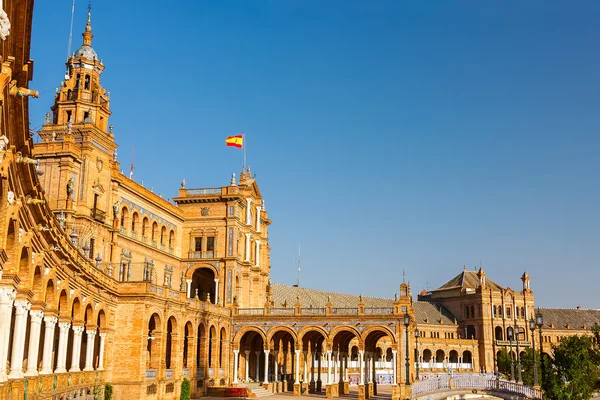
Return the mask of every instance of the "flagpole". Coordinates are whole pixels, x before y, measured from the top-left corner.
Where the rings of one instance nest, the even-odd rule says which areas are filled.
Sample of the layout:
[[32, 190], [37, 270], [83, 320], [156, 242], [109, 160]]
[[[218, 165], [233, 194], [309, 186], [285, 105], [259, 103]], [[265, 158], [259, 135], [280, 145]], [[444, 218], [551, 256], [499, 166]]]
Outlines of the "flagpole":
[[246, 143], [247, 145], [246, 138], [246, 134], [244, 133], [242, 134], [243, 140], [242, 139], [243, 155], [243, 169], [245, 172], [246, 168]]

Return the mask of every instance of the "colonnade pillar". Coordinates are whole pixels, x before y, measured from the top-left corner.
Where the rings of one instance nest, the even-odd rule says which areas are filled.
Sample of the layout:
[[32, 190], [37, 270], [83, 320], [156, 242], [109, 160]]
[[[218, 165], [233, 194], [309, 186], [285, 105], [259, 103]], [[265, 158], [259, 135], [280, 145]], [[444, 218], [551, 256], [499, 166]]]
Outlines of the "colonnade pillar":
[[23, 364], [23, 357], [25, 341], [27, 316], [31, 305], [27, 300], [17, 300], [14, 302], [15, 312], [15, 317], [12, 348], [11, 359], [11, 368], [8, 377], [10, 379], [18, 379], [23, 378], [22, 366]]
[[40, 310], [34, 310], [30, 312], [30, 331], [27, 362], [27, 369], [24, 376], [38, 376], [37, 364], [39, 348], [40, 334], [41, 330], [41, 325], [44, 313]]
[[300, 354], [300, 350], [295, 350], [295, 384], [299, 384], [300, 383], [299, 378], [299, 368]]
[[397, 372], [397, 350], [392, 350], [393, 357], [392, 380], [392, 384], [395, 385], [397, 384], [397, 376], [396, 378]]
[[82, 334], [84, 330], [84, 326], [72, 326], [73, 332], [72, 356], [69, 372], [79, 372], [80, 370], [79, 361], [80, 363], [80, 355]]
[[93, 371], [93, 362], [94, 342], [95, 336], [97, 332], [94, 328], [93, 330], [86, 330], [87, 338], [86, 354], [84, 371]]
[[52, 353], [54, 341], [54, 336], [55, 328], [58, 318], [53, 316], [45, 316], [44, 319], [45, 328], [44, 343], [42, 358], [42, 366], [40, 374], [52, 374]]
[[7, 381], [7, 374], [6, 367], [8, 356], [8, 347], [10, 335], [10, 330], [12, 318], [12, 309], [16, 294], [16, 292], [13, 288], [5, 287], [0, 287], [0, 382]]
[[233, 350], [234, 356], [234, 378], [233, 383], [236, 384], [238, 383], [238, 362], [239, 350]]
[[57, 361], [57, 365], [54, 373], [62, 373], [66, 372], [66, 364], [67, 348], [68, 334], [70, 327], [70, 322], [59, 322], [58, 324], [60, 333], [59, 334], [59, 339]]
[[269, 383], [268, 376], [268, 366], [269, 350], [264, 350], [265, 357], [264, 376], [264, 381], [263, 383], [267, 384]]

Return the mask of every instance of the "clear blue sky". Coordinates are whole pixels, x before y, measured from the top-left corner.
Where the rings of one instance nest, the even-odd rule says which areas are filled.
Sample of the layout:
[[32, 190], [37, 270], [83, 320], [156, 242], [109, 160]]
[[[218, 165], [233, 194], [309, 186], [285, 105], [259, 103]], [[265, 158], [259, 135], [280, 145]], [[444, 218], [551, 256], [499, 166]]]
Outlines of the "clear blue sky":
[[[190, 187], [227, 186], [232, 172], [240, 172], [242, 151], [224, 146], [224, 137], [246, 131], [248, 161], [257, 177], [273, 224], [270, 234], [273, 282], [295, 284], [297, 245], [302, 245], [301, 285], [318, 289], [392, 297], [405, 270], [414, 294], [424, 287], [435, 288], [467, 267], [483, 265], [490, 279], [518, 290], [524, 269], [531, 275], [538, 306], [599, 308], [600, 256], [600, 50], [600, 1], [426, 1], [180, 1], [176, 2], [104, 0], [93, 2], [93, 46], [106, 66], [101, 82], [111, 93], [111, 105], [121, 164], [127, 171], [135, 144], [135, 179], [167, 197], [175, 196], [183, 177]], [[32, 87], [41, 91], [40, 99], [31, 101], [31, 128], [39, 128], [64, 74], [72, 0], [36, 1], [32, 48], [35, 70]], [[87, 2], [77, 0], [72, 51], [81, 45]]]

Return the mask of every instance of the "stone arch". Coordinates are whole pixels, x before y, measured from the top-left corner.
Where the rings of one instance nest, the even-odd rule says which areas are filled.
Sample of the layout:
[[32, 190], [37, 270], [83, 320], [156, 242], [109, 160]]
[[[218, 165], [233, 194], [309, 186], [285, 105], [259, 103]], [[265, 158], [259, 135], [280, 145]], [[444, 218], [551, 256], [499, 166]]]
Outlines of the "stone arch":
[[208, 367], [212, 367], [216, 365], [218, 352], [218, 333], [217, 329], [214, 324], [211, 324], [208, 329]]
[[106, 329], [107, 327], [106, 314], [103, 308], [99, 309], [101, 310], [98, 310], [96, 319], [96, 323], [99, 329]]
[[151, 240], [155, 242], [156, 240], [157, 242], [158, 234], [158, 222], [154, 219], [153, 218], [151, 225]]
[[503, 340], [503, 330], [501, 326], [496, 326], [494, 330], [495, 334], [495, 339], [498, 340]]
[[458, 363], [458, 359], [459, 355], [457, 351], [455, 350], [451, 350], [449, 353], [448, 357], [449, 359], [449, 363]]
[[170, 230], [169, 235], [169, 240], [168, 245], [169, 249], [171, 249], [175, 247], [175, 234], [174, 230]]
[[146, 364], [148, 369], [160, 369], [162, 340], [161, 317], [158, 312], [153, 312], [148, 320], [148, 333], [146, 355]]
[[30, 267], [30, 249], [26, 246], [22, 246], [19, 261], [18, 271], [18, 275], [21, 276], [27, 277], [28, 281], [26, 282], [31, 285], [32, 280], [32, 276], [30, 276], [29, 265]]
[[192, 279], [190, 286], [190, 296], [194, 299], [197, 291], [198, 298], [203, 301], [208, 301], [210, 298], [210, 302], [214, 304], [216, 297], [216, 286], [215, 279], [219, 276], [215, 267], [209, 264], [201, 264], [187, 270], [188, 279]]
[[40, 301], [44, 300], [45, 294], [45, 290], [46, 288], [43, 281], [44, 280], [42, 271], [42, 267], [38, 265], [35, 265], [33, 273], [31, 290], [33, 291], [34, 295], [33, 300]]
[[330, 331], [329, 335], [332, 339], [333, 338], [341, 331], [345, 331], [350, 332], [355, 335], [354, 336], [360, 340], [361, 336], [361, 333], [354, 326], [348, 325], [344, 325], [340, 326], [337, 326]]
[[359, 350], [358, 346], [354, 345], [350, 350], [350, 360], [353, 361], [358, 361], [358, 354]]
[[57, 300], [56, 307], [59, 312], [60, 317], [71, 317], [71, 309], [69, 306], [69, 298], [66, 290], [64, 288], [62, 291], [61, 289], [59, 296]]
[[233, 342], [239, 349], [240, 343], [240, 341], [245, 334], [251, 332], [253, 332], [261, 336], [262, 339], [265, 344], [267, 336], [263, 329], [259, 327], [246, 326], [237, 331], [234, 336]]
[[173, 315], [168, 318], [166, 328], [165, 337], [166, 341], [165, 360], [165, 365], [167, 369], [171, 369], [173, 366], [173, 362], [175, 357], [173, 357], [176, 350], [176, 342], [178, 330], [177, 321]]
[[141, 236], [147, 238], [148, 238], [149, 229], [149, 220], [148, 216], [143, 216], [142, 223], [141, 232]]
[[163, 223], [160, 228], [160, 242], [158, 242], [162, 245], [165, 245], [165, 242], [167, 238], [167, 229], [165, 225]]
[[433, 354], [431, 350], [427, 348], [423, 350], [423, 357], [422, 361], [425, 363], [430, 363], [432, 360]]
[[227, 331], [225, 327], [221, 327], [219, 331], [219, 345], [218, 364], [221, 368], [224, 364], [224, 360], [226, 355], [227, 347]]
[[12, 258], [15, 248], [17, 240], [16, 235], [18, 229], [17, 225], [17, 221], [13, 219], [9, 220], [5, 245], [5, 251], [8, 257]]
[[56, 292], [55, 290], [54, 283], [52, 279], [48, 279], [46, 285], [46, 287], [44, 293], [44, 301], [46, 304], [46, 308], [49, 309], [55, 309], [57, 306]]
[[183, 364], [184, 368], [189, 368], [190, 364], [190, 350], [192, 349], [193, 327], [192, 323], [188, 320], [184, 326], [183, 349]]
[[287, 326], [276, 326], [269, 330], [266, 336], [266, 343], [270, 343], [275, 335], [281, 332], [287, 332], [293, 339], [296, 344], [297, 340], [297, 335], [295, 331], [291, 328]]
[[304, 342], [304, 338], [309, 332], [314, 331], [319, 332], [323, 337], [326, 342], [329, 338], [329, 333], [323, 328], [319, 326], [313, 325], [303, 327], [297, 334], [298, 340], [300, 342]]
[[438, 349], [435, 354], [435, 362], [438, 363], [443, 363], [445, 360], [445, 353], [442, 349]]
[[136, 211], [138, 210], [134, 210], [132, 214], [131, 223], [131, 232], [133, 233], [137, 233], [137, 231], [139, 228], [139, 213]]
[[122, 228], [126, 228], [126, 226], [125, 225], [128, 220], [129, 214], [129, 210], [127, 205], [123, 205], [122, 210], [121, 208], [120, 223], [120, 227]]
[[240, 349], [240, 357], [243, 359], [241, 364], [244, 366], [243, 374], [249, 379], [259, 380], [264, 379], [264, 370], [265, 362], [264, 351], [268, 346], [265, 341], [266, 337], [265, 333], [259, 328], [255, 327], [245, 327], [236, 334], [236, 338], [237, 346], [233, 346]]
[[87, 328], [89, 324], [90, 326], [95, 325], [96, 322], [94, 318], [94, 314], [93, 307], [90, 301], [85, 306], [83, 315], [86, 328]]
[[73, 321], [78, 321], [83, 320], [82, 310], [82, 306], [81, 301], [78, 296], [75, 296], [72, 301], [71, 304], [71, 317]]
[[[377, 331], [378, 331], [386, 335], [390, 338], [392, 342], [391, 345], [395, 347], [396, 347], [396, 336], [393, 331], [389, 329], [389, 327], [382, 325], [378, 325], [374, 326], [371, 326], [362, 331], [361, 340], [364, 343], [366, 343], [366, 340], [369, 335]], [[382, 337], [384, 336], [383, 334]]]
[[462, 354], [462, 362], [465, 363], [469, 364], [473, 362], [472, 358], [472, 354], [471, 351], [467, 350], [464, 350]]

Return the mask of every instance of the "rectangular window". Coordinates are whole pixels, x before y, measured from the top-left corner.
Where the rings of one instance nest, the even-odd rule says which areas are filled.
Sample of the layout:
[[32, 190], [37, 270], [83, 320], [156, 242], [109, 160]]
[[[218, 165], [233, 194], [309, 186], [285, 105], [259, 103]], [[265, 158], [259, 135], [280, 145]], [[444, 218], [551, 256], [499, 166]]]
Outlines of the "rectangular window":
[[207, 241], [206, 246], [207, 251], [214, 251], [214, 247], [215, 239], [214, 237], [207, 237]]
[[202, 237], [197, 237], [195, 238], [194, 239], [194, 251], [197, 252], [201, 252], [202, 250]]
[[235, 214], [235, 208], [234, 206], [230, 206], [229, 209], [229, 214], [230, 216], [234, 216]]

